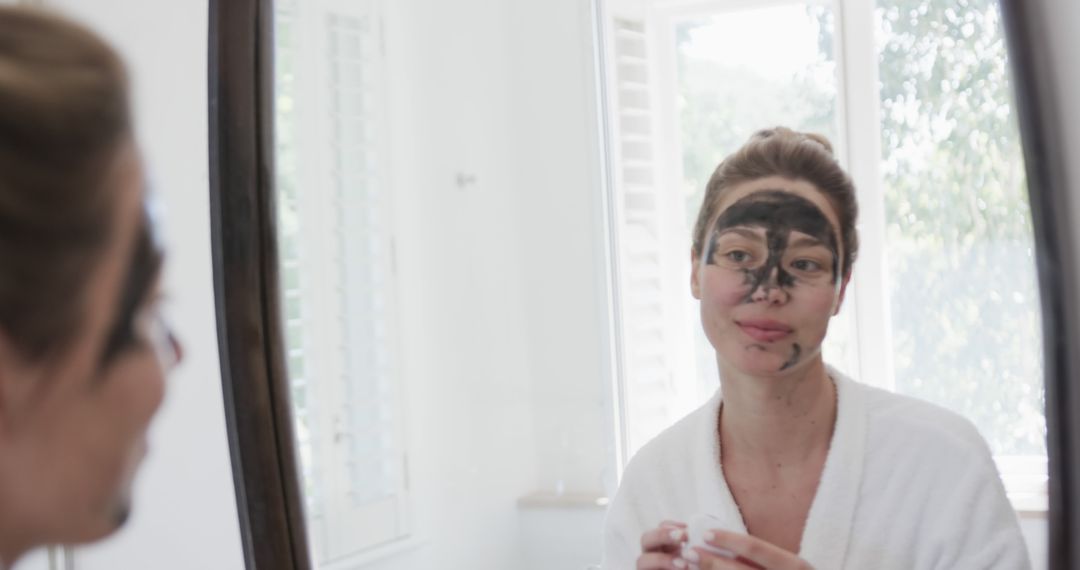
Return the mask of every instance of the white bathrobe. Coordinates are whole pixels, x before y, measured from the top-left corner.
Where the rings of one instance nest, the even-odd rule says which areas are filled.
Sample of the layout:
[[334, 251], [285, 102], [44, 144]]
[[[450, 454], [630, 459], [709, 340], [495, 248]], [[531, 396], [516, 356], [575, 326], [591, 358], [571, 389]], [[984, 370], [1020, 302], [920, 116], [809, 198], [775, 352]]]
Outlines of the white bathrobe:
[[[830, 369], [837, 388], [838, 408], [836, 424], [821, 479], [804, 528], [799, 555], [818, 570], [908, 570], [1027, 569], [1031, 566], [1015, 512], [1009, 503], [987, 445], [970, 422], [956, 414], [928, 403], [860, 384]], [[727, 529], [745, 533], [746, 528], [720, 468], [717, 423], [720, 394], [646, 444], [631, 460], [607, 516], [604, 535], [604, 570], [635, 569], [642, 534], [667, 519], [686, 522], [693, 514], [711, 514], [721, 518]]]

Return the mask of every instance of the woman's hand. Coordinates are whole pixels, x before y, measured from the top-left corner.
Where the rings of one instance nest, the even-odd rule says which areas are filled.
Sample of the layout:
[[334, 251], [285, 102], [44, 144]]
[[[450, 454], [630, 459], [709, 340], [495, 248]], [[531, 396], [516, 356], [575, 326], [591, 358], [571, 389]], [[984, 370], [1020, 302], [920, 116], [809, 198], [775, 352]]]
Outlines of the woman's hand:
[[642, 555], [637, 559], [636, 570], [680, 570], [688, 568], [687, 562], [681, 558], [681, 546], [687, 541], [686, 525], [680, 522], [672, 521], [664, 521], [656, 528], [645, 532], [641, 538]]
[[732, 552], [736, 557], [735, 559], [722, 557], [699, 548], [693, 549], [699, 560], [690, 560], [702, 570], [744, 570], [751, 568], [774, 570], [814, 570], [808, 563], [792, 553], [753, 536], [725, 531], [717, 530], [705, 533], [705, 542], [711, 546]]

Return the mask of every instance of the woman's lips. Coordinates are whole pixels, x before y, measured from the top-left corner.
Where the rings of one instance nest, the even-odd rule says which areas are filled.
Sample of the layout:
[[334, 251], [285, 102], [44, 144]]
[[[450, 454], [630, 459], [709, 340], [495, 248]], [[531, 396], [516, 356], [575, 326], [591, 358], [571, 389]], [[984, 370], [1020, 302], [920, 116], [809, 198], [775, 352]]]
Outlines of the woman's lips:
[[742, 320], [736, 322], [737, 326], [746, 334], [750, 337], [760, 342], [774, 342], [782, 339], [792, 333], [793, 329], [781, 322], [769, 320]]

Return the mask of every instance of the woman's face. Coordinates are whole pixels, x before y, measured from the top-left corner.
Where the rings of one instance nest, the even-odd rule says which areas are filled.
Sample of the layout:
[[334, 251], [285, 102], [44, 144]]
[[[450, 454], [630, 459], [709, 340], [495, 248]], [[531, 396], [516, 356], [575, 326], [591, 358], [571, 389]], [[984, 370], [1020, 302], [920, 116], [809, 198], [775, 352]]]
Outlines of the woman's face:
[[839, 309], [847, 279], [840, 275], [842, 248], [837, 215], [825, 196], [808, 182], [780, 177], [767, 177], [735, 186], [722, 197], [717, 214], [708, 227], [700, 257], [693, 257], [692, 293], [701, 303], [701, 320], [707, 337], [717, 352], [719, 362], [751, 375], [766, 376], [788, 373], [818, 358], [829, 320]]
[[112, 175], [117, 192], [115, 225], [109, 245], [96, 271], [88, 277], [83, 327], [73, 345], [62, 355], [42, 363], [21, 362], [8, 351], [0, 357], [3, 416], [0, 421], [0, 500], [6, 514], [17, 515], [30, 547], [37, 540], [74, 543], [97, 539], [115, 530], [127, 518], [133, 476], [146, 451], [146, 431], [163, 398], [165, 372], [180, 359], [180, 347], [162, 324], [156, 310], [157, 270], [147, 268], [146, 249], [136, 247], [140, 240], [146, 245], [150, 229], [142, 207], [143, 198], [141, 162], [133, 147], [121, 154]]

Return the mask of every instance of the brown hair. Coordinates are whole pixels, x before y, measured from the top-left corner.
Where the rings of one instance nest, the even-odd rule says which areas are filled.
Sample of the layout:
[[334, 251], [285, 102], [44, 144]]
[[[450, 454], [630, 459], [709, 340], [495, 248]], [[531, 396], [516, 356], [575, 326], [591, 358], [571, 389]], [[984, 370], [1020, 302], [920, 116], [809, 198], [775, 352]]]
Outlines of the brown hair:
[[857, 211], [855, 188], [850, 178], [835, 159], [831, 145], [826, 138], [818, 134], [800, 133], [784, 127], [757, 131], [742, 147], [724, 159], [717, 167], [707, 184], [704, 199], [693, 232], [693, 254], [701, 257], [708, 225], [715, 216], [722, 196], [735, 185], [771, 176], [779, 176], [811, 183], [824, 194], [838, 214], [844, 257], [841, 275], [849, 277], [858, 249], [858, 239], [856, 227]]
[[124, 66], [115, 52], [91, 31], [54, 15], [36, 9], [0, 7], [0, 328], [29, 358], [38, 358], [67, 346], [80, 328], [86, 280], [101, 259], [113, 221], [114, 198], [107, 179], [121, 146], [130, 138], [131, 124], [128, 107], [128, 83]]

